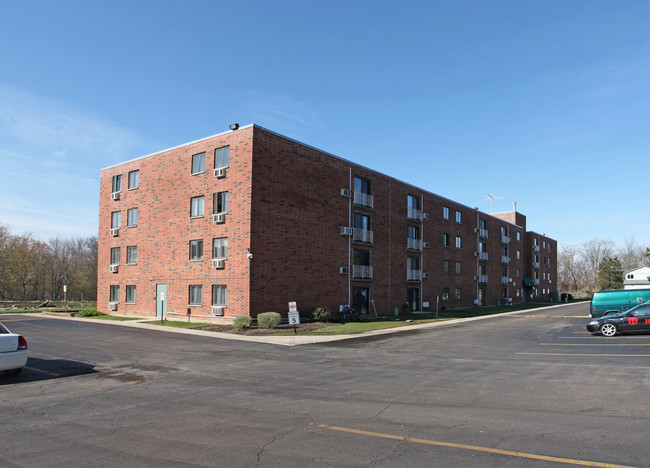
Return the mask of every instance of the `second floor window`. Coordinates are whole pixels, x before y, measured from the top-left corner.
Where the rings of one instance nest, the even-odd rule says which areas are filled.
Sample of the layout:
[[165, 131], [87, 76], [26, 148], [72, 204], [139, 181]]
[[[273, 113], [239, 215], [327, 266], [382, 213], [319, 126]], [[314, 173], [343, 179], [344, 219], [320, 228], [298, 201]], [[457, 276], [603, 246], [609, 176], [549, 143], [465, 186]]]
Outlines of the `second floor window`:
[[192, 156], [192, 165], [191, 172], [192, 174], [196, 174], [205, 172], [205, 153], [200, 153]]
[[137, 226], [138, 222], [138, 208], [132, 208], [127, 211], [127, 226]]
[[190, 240], [190, 249], [189, 260], [193, 261], [203, 260], [203, 240]]
[[127, 246], [127, 259], [126, 263], [129, 264], [137, 264], [137, 246]]
[[110, 264], [113, 265], [119, 265], [120, 263], [120, 249], [121, 248], [117, 247], [115, 248], [111, 248], [110, 255], [111, 253], [111, 259]]
[[213, 239], [213, 259], [226, 259], [228, 256], [228, 239], [224, 237], [225, 238], [217, 238]]
[[370, 230], [370, 217], [361, 213], [354, 213], [353, 222], [353, 226], [354, 228], [366, 230]]
[[117, 303], [119, 302], [119, 285], [111, 285], [110, 287], [109, 300], [110, 302]]
[[200, 217], [204, 216], [204, 196], [199, 196], [191, 198], [191, 217]]
[[228, 192], [219, 192], [214, 194], [214, 198], [213, 205], [214, 213], [228, 213]]
[[112, 212], [111, 215], [111, 228], [120, 228], [121, 226], [121, 212], [117, 211], [119, 212]]

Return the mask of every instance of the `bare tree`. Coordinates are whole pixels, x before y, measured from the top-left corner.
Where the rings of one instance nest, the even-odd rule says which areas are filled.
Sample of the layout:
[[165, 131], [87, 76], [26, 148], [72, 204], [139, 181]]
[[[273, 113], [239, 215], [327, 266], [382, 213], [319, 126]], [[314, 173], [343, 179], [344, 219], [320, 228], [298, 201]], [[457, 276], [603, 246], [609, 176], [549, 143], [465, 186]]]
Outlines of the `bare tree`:
[[598, 270], [601, 263], [605, 258], [612, 257], [615, 249], [614, 243], [611, 240], [595, 239], [586, 242], [582, 244], [582, 253], [585, 264], [586, 272], [586, 287], [588, 292], [596, 291], [598, 283]]
[[632, 238], [626, 238], [621, 246], [617, 250], [617, 256], [625, 272], [642, 266], [650, 266], [648, 262], [650, 259], [644, 256], [646, 248], [638, 245], [635, 238], [631, 237]]

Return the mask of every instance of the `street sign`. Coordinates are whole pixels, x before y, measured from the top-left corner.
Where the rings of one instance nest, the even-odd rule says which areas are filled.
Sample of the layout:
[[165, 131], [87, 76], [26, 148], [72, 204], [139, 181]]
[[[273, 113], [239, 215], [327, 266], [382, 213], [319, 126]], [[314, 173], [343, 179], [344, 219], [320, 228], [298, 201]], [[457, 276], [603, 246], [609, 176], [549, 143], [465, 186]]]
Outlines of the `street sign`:
[[292, 312], [297, 312], [297, 306], [296, 302], [289, 302], [289, 311]]
[[288, 315], [289, 323], [291, 325], [295, 325], [300, 323], [299, 312], [297, 311], [290, 311]]

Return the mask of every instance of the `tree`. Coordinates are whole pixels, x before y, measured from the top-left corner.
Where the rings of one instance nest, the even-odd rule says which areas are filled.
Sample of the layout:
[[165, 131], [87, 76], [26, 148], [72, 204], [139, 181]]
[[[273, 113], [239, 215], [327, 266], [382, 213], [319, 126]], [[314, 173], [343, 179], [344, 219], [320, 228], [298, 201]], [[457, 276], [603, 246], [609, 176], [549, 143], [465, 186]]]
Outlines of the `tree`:
[[600, 264], [604, 259], [612, 256], [614, 249], [614, 243], [610, 240], [595, 239], [582, 244], [582, 256], [585, 262], [586, 272], [587, 276], [586, 281], [587, 281], [586, 285], [587, 290], [592, 292], [596, 290], [598, 286], [598, 273]]
[[598, 268], [598, 282], [600, 289], [605, 290], [622, 289], [624, 280], [624, 270], [620, 261], [617, 257], [612, 258], [608, 257], [603, 259]]

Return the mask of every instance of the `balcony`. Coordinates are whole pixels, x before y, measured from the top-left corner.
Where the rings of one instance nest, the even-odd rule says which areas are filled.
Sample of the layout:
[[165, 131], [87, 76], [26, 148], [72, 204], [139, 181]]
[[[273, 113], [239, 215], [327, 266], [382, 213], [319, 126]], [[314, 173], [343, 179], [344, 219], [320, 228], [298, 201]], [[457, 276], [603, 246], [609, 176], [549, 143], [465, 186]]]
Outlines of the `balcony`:
[[486, 284], [488, 281], [488, 275], [477, 275], [479, 276], [475, 276], [475, 280], [482, 284]]
[[407, 215], [408, 219], [417, 221], [422, 222], [423, 218], [423, 214], [421, 210], [413, 208], [408, 208]]
[[533, 268], [538, 269], [540, 268], [540, 263], [538, 262], [533, 262]]
[[488, 252], [479, 252], [478, 255], [480, 261], [488, 261]]
[[422, 278], [421, 271], [419, 270], [407, 270], [407, 281], [416, 282], [420, 282]]
[[373, 267], [368, 265], [352, 265], [352, 279], [363, 280], [371, 280], [373, 277]]
[[409, 238], [407, 240], [407, 249], [409, 250], [418, 251], [422, 251], [423, 242], [419, 239], [415, 239]]
[[501, 279], [501, 284], [503, 285], [507, 285], [509, 282], [509, 278], [506, 276], [502, 276]]
[[534, 245], [533, 247], [533, 251], [538, 253], [539, 251], [540, 253], [540, 246], [538, 245]]
[[511, 258], [507, 256], [502, 256], [501, 259], [501, 263], [504, 264], [509, 264], [511, 262]]
[[505, 235], [502, 235], [501, 239], [501, 243], [504, 244], [509, 244], [511, 242], [511, 238]]
[[370, 208], [374, 208], [374, 197], [368, 194], [360, 192], [353, 192], [353, 199], [352, 201], [354, 205], [356, 205]]
[[487, 239], [488, 237], [488, 230], [486, 229], [479, 229], [479, 236], [480, 238]]
[[373, 231], [360, 228], [353, 228], [352, 236], [352, 240], [356, 242], [360, 242], [369, 244], [373, 244]]

